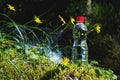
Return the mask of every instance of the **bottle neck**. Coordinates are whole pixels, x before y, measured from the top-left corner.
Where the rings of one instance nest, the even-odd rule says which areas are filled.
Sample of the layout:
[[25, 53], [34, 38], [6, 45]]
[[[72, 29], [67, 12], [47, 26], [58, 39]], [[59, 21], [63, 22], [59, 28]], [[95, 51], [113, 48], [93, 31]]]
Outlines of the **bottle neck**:
[[85, 24], [81, 22], [80, 22], [76, 22], [76, 24]]
[[85, 23], [83, 22], [78, 22], [80, 21], [76, 22], [77, 23]]

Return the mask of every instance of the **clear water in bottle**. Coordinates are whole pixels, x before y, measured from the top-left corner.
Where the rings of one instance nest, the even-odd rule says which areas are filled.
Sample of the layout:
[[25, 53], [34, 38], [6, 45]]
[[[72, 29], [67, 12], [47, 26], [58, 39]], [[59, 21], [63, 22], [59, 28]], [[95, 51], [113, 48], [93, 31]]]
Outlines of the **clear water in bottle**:
[[77, 22], [74, 27], [73, 30], [73, 41], [72, 56], [72, 60], [75, 61], [82, 61], [83, 63], [87, 63], [88, 61], [88, 49], [86, 40], [87, 36], [86, 33], [88, 30], [86, 26], [85, 26], [83, 22], [84, 22], [84, 17], [82, 16], [83, 17], [79, 16], [76, 18], [76, 22]]

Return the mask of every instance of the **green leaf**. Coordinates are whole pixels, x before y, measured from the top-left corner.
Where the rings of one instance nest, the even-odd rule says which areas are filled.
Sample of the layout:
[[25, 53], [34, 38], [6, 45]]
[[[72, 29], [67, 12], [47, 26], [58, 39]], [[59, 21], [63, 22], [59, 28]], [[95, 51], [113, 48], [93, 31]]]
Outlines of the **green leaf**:
[[117, 79], [117, 77], [114, 73], [112, 79]]
[[102, 70], [101, 72], [100, 68], [96, 68], [95, 71], [96, 74], [101, 76], [102, 74]]
[[90, 64], [93, 65], [98, 65], [99, 64], [98, 61], [91, 61]]

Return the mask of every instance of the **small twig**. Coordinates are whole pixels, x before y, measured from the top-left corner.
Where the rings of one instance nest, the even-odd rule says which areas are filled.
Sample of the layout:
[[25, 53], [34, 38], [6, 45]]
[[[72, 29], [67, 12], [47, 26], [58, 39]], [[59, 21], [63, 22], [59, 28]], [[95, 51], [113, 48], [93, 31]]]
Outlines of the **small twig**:
[[14, 63], [9, 59], [8, 60], [15, 68], [19, 73], [20, 71]]

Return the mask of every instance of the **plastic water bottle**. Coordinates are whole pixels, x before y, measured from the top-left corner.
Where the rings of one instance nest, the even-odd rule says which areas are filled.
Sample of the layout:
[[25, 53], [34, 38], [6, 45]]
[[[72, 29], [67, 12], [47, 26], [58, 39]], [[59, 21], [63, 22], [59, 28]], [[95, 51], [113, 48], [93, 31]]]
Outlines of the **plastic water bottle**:
[[77, 61], [81, 61], [83, 63], [88, 63], [88, 51], [87, 42], [86, 41], [87, 37], [86, 33], [88, 30], [84, 23], [84, 17], [82, 16], [77, 16], [76, 19], [76, 24], [74, 25], [73, 32], [73, 42], [72, 55], [72, 59], [74, 62]]

